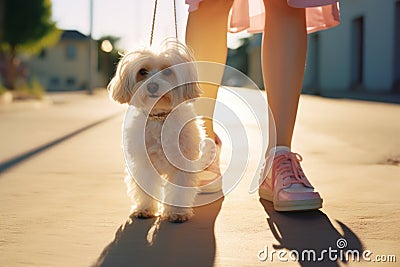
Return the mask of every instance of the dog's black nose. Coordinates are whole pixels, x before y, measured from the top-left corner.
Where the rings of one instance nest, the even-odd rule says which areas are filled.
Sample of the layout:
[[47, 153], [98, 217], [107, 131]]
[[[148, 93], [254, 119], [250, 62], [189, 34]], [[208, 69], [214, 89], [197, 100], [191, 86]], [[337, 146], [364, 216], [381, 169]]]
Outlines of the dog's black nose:
[[159, 85], [158, 84], [154, 82], [151, 82], [147, 84], [147, 90], [152, 94], [156, 93], [158, 91], [159, 87]]

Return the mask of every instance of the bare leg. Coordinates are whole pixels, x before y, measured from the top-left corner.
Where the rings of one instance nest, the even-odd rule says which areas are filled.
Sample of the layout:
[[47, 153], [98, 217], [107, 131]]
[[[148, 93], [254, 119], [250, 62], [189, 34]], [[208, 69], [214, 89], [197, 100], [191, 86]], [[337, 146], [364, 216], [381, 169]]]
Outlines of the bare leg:
[[262, 58], [263, 76], [269, 104], [275, 120], [277, 135], [277, 145], [286, 146], [290, 147], [295, 123], [298, 104], [304, 74], [307, 46], [307, 41], [305, 15], [305, 10], [289, 7], [285, 1], [279, 0], [264, 0], [266, 11], [265, 29], [263, 37]]
[[[199, 3], [199, 7], [197, 10], [190, 13], [188, 18], [186, 36], [186, 43], [193, 49], [194, 53], [195, 59], [199, 61], [210, 61], [225, 64], [227, 55], [227, 24], [229, 12], [232, 4], [232, 0], [205, 0]], [[206, 97], [216, 99], [218, 90], [218, 86], [206, 84], [201, 84], [201, 89], [204, 91], [202, 97]], [[196, 106], [197, 112], [203, 116], [212, 117], [214, 112], [214, 105], [209, 105], [207, 106]], [[205, 121], [206, 133], [211, 139], [215, 139], [212, 120], [209, 119]], [[221, 73], [221, 80], [223, 73]]]

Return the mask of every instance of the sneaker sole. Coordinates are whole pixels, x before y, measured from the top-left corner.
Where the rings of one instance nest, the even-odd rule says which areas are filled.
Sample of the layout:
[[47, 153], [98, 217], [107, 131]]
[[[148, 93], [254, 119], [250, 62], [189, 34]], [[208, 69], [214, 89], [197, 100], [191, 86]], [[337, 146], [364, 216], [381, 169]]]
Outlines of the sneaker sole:
[[199, 188], [199, 193], [202, 194], [211, 194], [216, 193], [222, 190], [222, 179], [218, 179], [217, 181], [212, 182], [209, 184], [203, 186]]
[[259, 196], [263, 199], [273, 203], [274, 209], [274, 210], [279, 211], [299, 211], [316, 210], [322, 208], [322, 204], [323, 200], [321, 199], [298, 200], [294, 201], [287, 201], [278, 203], [274, 203], [272, 194], [270, 192], [262, 190], [259, 190]]

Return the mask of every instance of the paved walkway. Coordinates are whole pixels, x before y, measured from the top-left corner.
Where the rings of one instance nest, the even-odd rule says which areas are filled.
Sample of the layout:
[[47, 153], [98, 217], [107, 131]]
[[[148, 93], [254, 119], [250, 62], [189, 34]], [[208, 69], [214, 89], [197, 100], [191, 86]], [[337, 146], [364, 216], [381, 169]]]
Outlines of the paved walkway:
[[[257, 195], [247, 193], [250, 177], [244, 177], [237, 187], [223, 199], [195, 210], [195, 217], [185, 224], [173, 224], [155, 219], [129, 221], [129, 203], [122, 180], [124, 167], [121, 149], [121, 126], [124, 108], [110, 102], [105, 94], [99, 93], [93, 97], [72, 94], [53, 96], [56, 104], [14, 109], [0, 109], [0, 262], [0, 266], [224, 266], [345, 266], [341, 260], [329, 260], [326, 254], [323, 262], [291, 261], [296, 249], [300, 254], [313, 248], [319, 256], [323, 249], [337, 249], [337, 239], [344, 238], [347, 242], [346, 251], [372, 251], [371, 259], [378, 255], [397, 255], [397, 263], [380, 264], [372, 261], [371, 266], [397, 266], [400, 259], [400, 234], [398, 230], [400, 214], [399, 194], [400, 182], [400, 105], [346, 100], [335, 100], [309, 96], [302, 96], [293, 148], [304, 156], [304, 170], [324, 197], [324, 208], [320, 211], [296, 213], [276, 213], [269, 202], [260, 201]], [[350, 261], [346, 266], [365, 266], [367, 262], [355, 263]], [[257, 259], [265, 257], [266, 247], [269, 257], [264, 261]], [[288, 260], [284, 262], [279, 260], [278, 255]], [[223, 154], [229, 149], [225, 146]], [[255, 125], [246, 125], [249, 129]], [[225, 157], [222, 164], [227, 164]]]

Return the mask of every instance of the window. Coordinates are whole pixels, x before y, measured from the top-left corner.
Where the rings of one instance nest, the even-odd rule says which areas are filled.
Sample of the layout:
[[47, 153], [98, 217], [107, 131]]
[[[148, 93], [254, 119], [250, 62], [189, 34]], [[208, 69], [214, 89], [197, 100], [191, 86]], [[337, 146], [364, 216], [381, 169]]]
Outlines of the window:
[[76, 82], [76, 79], [72, 77], [68, 77], [66, 80], [66, 85], [69, 87], [75, 86]]
[[60, 79], [57, 77], [52, 77], [50, 80], [50, 84], [52, 87], [57, 86], [59, 86], [60, 82]]
[[51, 90], [59, 90], [60, 88], [60, 78], [56, 76], [52, 76], [49, 81], [48, 89]]
[[77, 47], [74, 45], [67, 45], [66, 48], [66, 58], [70, 60], [74, 60], [77, 56]]
[[395, 92], [400, 92], [400, 2], [399, 0], [396, 2], [395, 11], [395, 28], [394, 53], [394, 75], [393, 86], [392, 90]]
[[351, 64], [352, 70], [352, 89], [358, 89], [362, 86], [363, 82], [364, 62], [364, 19], [362, 16], [353, 20], [352, 25], [352, 66]]
[[310, 53], [308, 53], [309, 66], [309, 70], [311, 73], [311, 88], [313, 93], [318, 94], [320, 93], [320, 75], [319, 71], [320, 69], [319, 65], [320, 45], [320, 38], [319, 33], [314, 33], [310, 35], [310, 40], [309, 38], [310, 43], [309, 48]]

